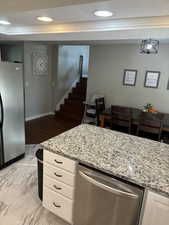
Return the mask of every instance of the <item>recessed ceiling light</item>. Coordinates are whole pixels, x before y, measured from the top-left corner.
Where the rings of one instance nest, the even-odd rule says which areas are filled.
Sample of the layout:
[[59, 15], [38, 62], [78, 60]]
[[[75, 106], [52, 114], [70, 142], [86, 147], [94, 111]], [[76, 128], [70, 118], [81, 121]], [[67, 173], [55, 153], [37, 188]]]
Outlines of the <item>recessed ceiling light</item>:
[[106, 10], [98, 10], [94, 12], [94, 15], [100, 17], [110, 17], [114, 15], [114, 13], [110, 11]]
[[40, 21], [47, 22], [52, 22], [54, 20], [52, 18], [48, 17], [38, 17], [36, 18]]
[[10, 25], [11, 23], [7, 21], [3, 20], [0, 20], [0, 24], [3, 25]]

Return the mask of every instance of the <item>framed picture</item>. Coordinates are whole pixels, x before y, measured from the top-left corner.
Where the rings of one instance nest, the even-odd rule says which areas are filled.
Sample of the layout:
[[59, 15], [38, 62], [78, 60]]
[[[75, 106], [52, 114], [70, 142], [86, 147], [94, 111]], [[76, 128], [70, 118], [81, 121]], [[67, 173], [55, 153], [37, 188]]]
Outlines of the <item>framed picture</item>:
[[137, 74], [137, 70], [133, 70], [127, 69], [125, 70], [124, 70], [123, 85], [128, 86], [135, 86], [136, 82]]
[[153, 88], [158, 88], [160, 76], [160, 72], [158, 71], [146, 71], [144, 86], [144, 87]]
[[32, 55], [32, 59], [33, 71], [33, 75], [47, 75], [48, 73], [48, 54], [47, 56], [46, 52], [39, 51], [39, 52], [37, 51], [35, 52], [33, 52]]

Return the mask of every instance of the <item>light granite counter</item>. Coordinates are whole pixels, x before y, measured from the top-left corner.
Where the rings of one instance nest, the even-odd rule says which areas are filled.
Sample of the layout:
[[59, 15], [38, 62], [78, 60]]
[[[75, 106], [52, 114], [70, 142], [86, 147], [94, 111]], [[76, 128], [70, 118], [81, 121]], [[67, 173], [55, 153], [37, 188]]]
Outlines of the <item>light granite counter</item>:
[[169, 145], [134, 136], [125, 134], [94, 126], [84, 124], [86, 125], [80, 125], [62, 134], [42, 143], [41, 146], [45, 149], [63, 155], [72, 159], [75, 159], [82, 163], [105, 172], [114, 176], [119, 177], [136, 184], [154, 190], [159, 193], [163, 193], [169, 197]]

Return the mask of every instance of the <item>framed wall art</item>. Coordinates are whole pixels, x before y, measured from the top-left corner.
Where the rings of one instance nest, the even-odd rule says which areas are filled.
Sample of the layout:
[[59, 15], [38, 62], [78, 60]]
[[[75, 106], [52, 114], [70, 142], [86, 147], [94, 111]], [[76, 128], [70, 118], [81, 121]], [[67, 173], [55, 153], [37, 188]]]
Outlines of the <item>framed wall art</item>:
[[128, 69], [124, 70], [123, 83], [123, 85], [128, 86], [135, 86], [136, 84], [137, 74], [137, 70], [133, 70]]
[[47, 75], [48, 73], [48, 56], [46, 52], [44, 51], [36, 51], [32, 53], [32, 63], [33, 75], [37, 76], [38, 75]]
[[144, 86], [144, 87], [151, 88], [158, 88], [160, 77], [160, 72], [158, 71], [146, 71]]

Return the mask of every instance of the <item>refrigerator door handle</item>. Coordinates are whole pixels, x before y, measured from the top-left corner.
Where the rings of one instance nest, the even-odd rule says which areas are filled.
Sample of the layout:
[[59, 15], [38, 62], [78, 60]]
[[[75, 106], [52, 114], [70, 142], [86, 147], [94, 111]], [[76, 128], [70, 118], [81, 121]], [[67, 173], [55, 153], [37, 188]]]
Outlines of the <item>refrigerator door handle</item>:
[[1, 117], [1, 128], [3, 126], [4, 118], [4, 114], [3, 103], [1, 93], [0, 96], [0, 103]]

